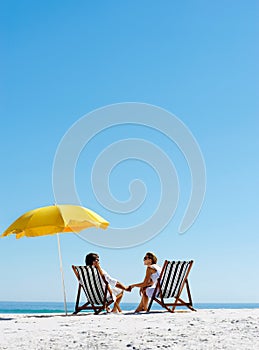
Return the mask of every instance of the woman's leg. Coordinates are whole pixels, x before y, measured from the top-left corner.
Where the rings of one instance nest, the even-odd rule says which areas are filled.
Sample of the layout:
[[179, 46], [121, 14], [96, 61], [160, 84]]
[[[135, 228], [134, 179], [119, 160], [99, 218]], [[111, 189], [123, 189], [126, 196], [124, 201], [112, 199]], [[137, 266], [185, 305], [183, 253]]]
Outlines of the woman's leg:
[[142, 297], [140, 303], [136, 309], [135, 312], [146, 311], [147, 311], [148, 303], [148, 296], [147, 296], [145, 291], [142, 292]]
[[149, 299], [147, 295], [146, 296], [146, 292], [144, 292], [142, 296], [142, 299], [143, 311], [147, 311], [148, 305], [148, 301]]
[[142, 297], [141, 300], [138, 306], [135, 311], [136, 312], [144, 311], [143, 310]]

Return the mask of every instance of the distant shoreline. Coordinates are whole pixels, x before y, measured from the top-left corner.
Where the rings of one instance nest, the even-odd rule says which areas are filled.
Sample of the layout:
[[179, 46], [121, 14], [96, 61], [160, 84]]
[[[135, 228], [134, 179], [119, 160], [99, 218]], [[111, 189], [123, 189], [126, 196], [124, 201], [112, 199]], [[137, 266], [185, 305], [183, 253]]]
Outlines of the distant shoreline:
[[[4, 301], [0, 301], [0, 314], [36, 314], [38, 313], [43, 314], [64, 313], [64, 306], [63, 302], [24, 302]], [[259, 303], [194, 303], [194, 307], [197, 309], [254, 309], [259, 309]], [[121, 303], [122, 311], [128, 311], [135, 310], [137, 306], [137, 303]], [[69, 313], [72, 313], [74, 310], [75, 302], [67, 302], [67, 308]], [[162, 310], [160, 306], [154, 303], [151, 310]], [[183, 307], [182, 310], [188, 310]]]

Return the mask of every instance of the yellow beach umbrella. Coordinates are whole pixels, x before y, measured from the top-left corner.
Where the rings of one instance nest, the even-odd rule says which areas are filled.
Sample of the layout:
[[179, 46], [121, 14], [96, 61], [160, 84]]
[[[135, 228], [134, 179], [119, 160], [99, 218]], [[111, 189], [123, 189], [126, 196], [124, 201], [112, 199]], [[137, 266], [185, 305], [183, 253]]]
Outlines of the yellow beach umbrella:
[[7, 228], [1, 237], [7, 236], [11, 234], [15, 234], [17, 239], [25, 236], [28, 237], [36, 237], [40, 236], [66, 232], [79, 232], [90, 227], [93, 227], [106, 229], [109, 224], [106, 220], [91, 210], [80, 206], [70, 205], [54, 205], [38, 208], [27, 212], [20, 217]]
[[38, 208], [25, 213], [10, 225], [0, 237], [5, 237], [15, 233], [17, 239], [24, 237], [38, 237], [40, 236], [57, 234], [61, 273], [63, 286], [65, 311], [67, 313], [65, 289], [62, 264], [62, 260], [59, 237], [59, 233], [69, 232], [73, 232], [77, 233], [88, 228], [93, 227], [105, 229], [108, 227], [109, 223], [96, 213], [89, 209], [79, 206], [71, 205], [65, 204], [67, 205], [55, 205]]

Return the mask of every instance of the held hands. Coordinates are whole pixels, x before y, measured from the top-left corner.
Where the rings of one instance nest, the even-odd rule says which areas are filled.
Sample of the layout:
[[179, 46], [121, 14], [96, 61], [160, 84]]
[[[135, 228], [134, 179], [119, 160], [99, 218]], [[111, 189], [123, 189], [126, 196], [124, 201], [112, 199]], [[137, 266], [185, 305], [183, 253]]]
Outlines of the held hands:
[[133, 287], [133, 286], [130, 285], [126, 287], [125, 290], [125, 291], [130, 292], [131, 292], [131, 291]]
[[[131, 290], [136, 286], [134, 285], [130, 285], [126, 287], [125, 286], [125, 291], [129, 292], [133, 291]], [[140, 294], [144, 292], [146, 288], [150, 286], [149, 284], [148, 286], [142, 287], [140, 287], [139, 292]]]

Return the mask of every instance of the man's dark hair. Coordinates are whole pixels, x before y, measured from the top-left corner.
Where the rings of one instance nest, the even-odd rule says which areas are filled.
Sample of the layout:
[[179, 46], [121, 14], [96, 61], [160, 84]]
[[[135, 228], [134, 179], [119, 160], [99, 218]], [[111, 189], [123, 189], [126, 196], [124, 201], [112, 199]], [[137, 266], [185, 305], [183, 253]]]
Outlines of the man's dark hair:
[[90, 253], [88, 254], [87, 254], [85, 258], [85, 262], [86, 266], [92, 266], [93, 262], [97, 259], [99, 259], [99, 255], [95, 253]]

